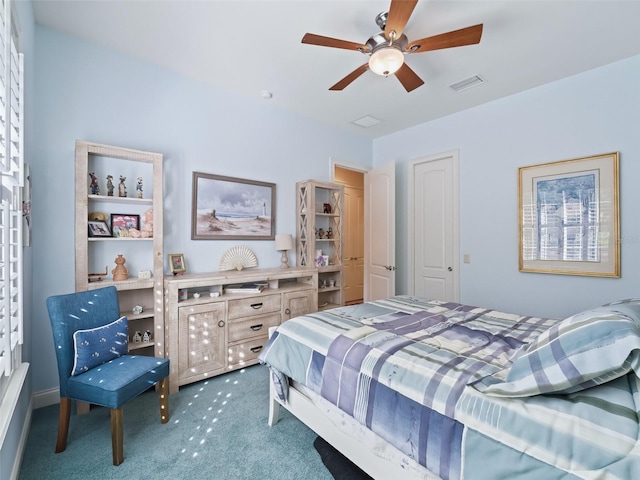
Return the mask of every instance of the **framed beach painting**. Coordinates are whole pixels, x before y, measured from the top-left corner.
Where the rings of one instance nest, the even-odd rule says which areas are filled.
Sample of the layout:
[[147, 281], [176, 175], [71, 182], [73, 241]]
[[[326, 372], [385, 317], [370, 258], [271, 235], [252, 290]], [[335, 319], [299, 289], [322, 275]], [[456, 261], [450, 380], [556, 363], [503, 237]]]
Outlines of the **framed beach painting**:
[[611, 277], [620, 277], [619, 196], [619, 153], [615, 152], [606, 154], [519, 168], [519, 270], [525, 272]]
[[275, 184], [271, 183], [214, 175], [198, 172], [193, 172], [192, 225], [192, 239], [219, 240], [273, 240], [275, 236]]

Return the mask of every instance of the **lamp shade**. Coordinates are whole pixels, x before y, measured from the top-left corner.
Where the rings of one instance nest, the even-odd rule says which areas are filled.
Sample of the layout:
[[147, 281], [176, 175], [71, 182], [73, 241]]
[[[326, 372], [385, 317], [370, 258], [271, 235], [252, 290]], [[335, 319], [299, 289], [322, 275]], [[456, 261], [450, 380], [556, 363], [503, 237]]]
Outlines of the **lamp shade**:
[[404, 55], [399, 49], [393, 46], [388, 46], [375, 50], [371, 55], [369, 61], [369, 67], [375, 74], [387, 76], [394, 73], [404, 64]]
[[275, 239], [275, 246], [277, 251], [281, 251], [290, 250], [293, 248], [293, 240], [291, 234], [276, 234]]

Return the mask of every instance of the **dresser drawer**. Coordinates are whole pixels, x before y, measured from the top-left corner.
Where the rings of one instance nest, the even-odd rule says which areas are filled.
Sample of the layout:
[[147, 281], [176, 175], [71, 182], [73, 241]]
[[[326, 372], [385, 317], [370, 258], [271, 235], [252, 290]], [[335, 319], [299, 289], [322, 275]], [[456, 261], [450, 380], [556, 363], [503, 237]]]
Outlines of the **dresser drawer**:
[[281, 315], [279, 311], [278, 313], [256, 317], [252, 317], [244, 319], [231, 320], [228, 324], [228, 341], [232, 343], [258, 336], [263, 336], [268, 334], [268, 329], [273, 326], [278, 326], [281, 322]]
[[230, 368], [238, 365], [255, 364], [258, 356], [268, 341], [268, 336], [264, 336], [250, 340], [237, 345], [229, 346], [228, 349], [228, 364]]
[[228, 301], [228, 319], [231, 320], [237, 318], [260, 315], [273, 312], [280, 312], [281, 308], [281, 297], [280, 293], [275, 295], [269, 295], [258, 297], [252, 297], [244, 299], [236, 299]]

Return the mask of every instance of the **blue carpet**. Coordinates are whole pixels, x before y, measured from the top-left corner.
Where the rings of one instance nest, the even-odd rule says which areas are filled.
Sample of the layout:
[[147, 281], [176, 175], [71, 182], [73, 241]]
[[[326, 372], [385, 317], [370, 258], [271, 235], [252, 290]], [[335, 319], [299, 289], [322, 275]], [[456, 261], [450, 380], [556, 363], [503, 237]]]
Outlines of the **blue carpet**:
[[260, 479], [286, 480], [290, 479], [329, 480], [333, 479], [313, 445], [317, 435], [282, 408], [279, 424], [272, 427], [267, 426], [268, 404], [268, 372], [265, 366], [257, 365], [183, 387], [170, 398], [171, 419], [167, 425], [160, 424], [158, 400], [155, 391], [149, 391], [124, 406], [124, 463], [117, 467], [112, 465], [109, 410], [95, 407], [86, 415], [72, 415], [67, 449], [58, 455], [54, 453], [57, 434], [58, 404], [35, 410], [21, 466], [19, 480], [156, 479], [163, 478], [229, 480]]

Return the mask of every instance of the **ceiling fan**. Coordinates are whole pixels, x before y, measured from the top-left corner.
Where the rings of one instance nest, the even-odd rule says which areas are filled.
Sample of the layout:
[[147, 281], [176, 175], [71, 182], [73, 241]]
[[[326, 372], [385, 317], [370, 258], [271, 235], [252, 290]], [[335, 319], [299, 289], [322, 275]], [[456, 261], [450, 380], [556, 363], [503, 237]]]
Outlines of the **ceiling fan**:
[[394, 73], [408, 93], [425, 83], [404, 61], [404, 55], [480, 43], [483, 28], [483, 24], [476, 25], [410, 42], [403, 31], [416, 5], [419, 0], [391, 0], [389, 11], [378, 14], [375, 20], [382, 31], [372, 36], [363, 44], [308, 33], [303, 36], [302, 43], [357, 51], [370, 56], [368, 63], [363, 64], [334, 85], [329, 90], [342, 90], [369, 69], [380, 75], [387, 76]]

